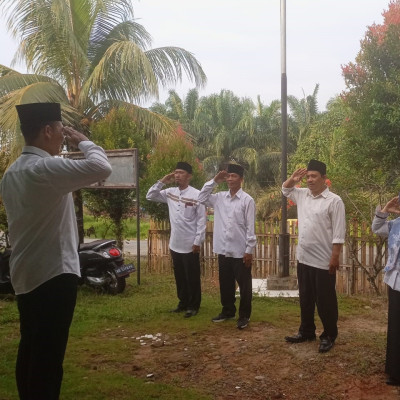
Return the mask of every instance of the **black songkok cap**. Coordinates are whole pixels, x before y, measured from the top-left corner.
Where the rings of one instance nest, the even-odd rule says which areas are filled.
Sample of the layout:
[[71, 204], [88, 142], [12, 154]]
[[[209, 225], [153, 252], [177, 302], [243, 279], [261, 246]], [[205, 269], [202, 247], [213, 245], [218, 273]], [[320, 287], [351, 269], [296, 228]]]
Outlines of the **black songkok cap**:
[[235, 173], [239, 175], [241, 177], [243, 177], [244, 173], [244, 169], [241, 165], [237, 164], [234, 164], [230, 163], [228, 164], [227, 165], [227, 172], [230, 173]]
[[21, 126], [31, 127], [29, 126], [38, 126], [45, 123], [49, 122], [58, 121], [62, 121], [61, 112], [61, 108], [60, 103], [31, 103], [29, 104], [24, 104], [16, 106]]
[[189, 173], [190, 174], [192, 174], [192, 167], [189, 163], [180, 161], [181, 162], [178, 162], [175, 169], [180, 169], [185, 171]]
[[321, 175], [326, 175], [326, 164], [320, 161], [312, 159], [312, 160], [309, 161], [307, 168], [308, 171], [316, 171], [320, 172]]

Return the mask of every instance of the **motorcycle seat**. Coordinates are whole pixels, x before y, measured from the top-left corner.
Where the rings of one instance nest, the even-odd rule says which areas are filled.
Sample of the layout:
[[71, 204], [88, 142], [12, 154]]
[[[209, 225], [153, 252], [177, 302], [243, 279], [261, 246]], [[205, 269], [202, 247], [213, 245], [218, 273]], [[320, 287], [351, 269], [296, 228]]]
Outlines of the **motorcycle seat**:
[[91, 242], [85, 243], [81, 243], [79, 246], [79, 251], [91, 250], [95, 250], [99, 248], [108, 246], [109, 247], [117, 245], [115, 240], [105, 239], [98, 239], [100, 240], [95, 240]]

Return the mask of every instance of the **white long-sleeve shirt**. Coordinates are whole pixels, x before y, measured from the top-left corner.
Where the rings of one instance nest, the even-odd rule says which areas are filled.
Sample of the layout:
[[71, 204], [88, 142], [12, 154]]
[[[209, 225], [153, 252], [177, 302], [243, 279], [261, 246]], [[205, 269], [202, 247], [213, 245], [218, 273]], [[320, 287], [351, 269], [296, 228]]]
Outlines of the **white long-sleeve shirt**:
[[74, 205], [71, 192], [85, 186], [102, 180], [108, 177], [112, 170], [104, 150], [90, 141], [81, 141], [79, 147], [86, 157], [82, 160], [75, 160], [53, 157], [42, 149], [31, 146], [25, 146], [21, 155], [4, 174], [0, 184], [0, 191], [5, 207], [8, 221], [10, 242], [12, 249], [10, 265], [11, 282], [17, 295], [29, 292], [50, 279], [63, 273], [70, 273], [80, 275], [79, 259], [77, 250], [79, 242]]
[[400, 291], [400, 271], [399, 248], [399, 244], [400, 238], [398, 234], [398, 228], [399, 218], [391, 221], [387, 221], [389, 214], [380, 211], [380, 209], [377, 209], [372, 224], [372, 231], [376, 234], [383, 237], [389, 237], [391, 229], [395, 222], [397, 226], [396, 232], [392, 232], [395, 236], [392, 238], [394, 243], [394, 247], [392, 249], [389, 242], [389, 253], [387, 266], [385, 268], [384, 282], [394, 290]]
[[193, 245], [200, 246], [205, 239], [206, 219], [205, 207], [198, 202], [198, 190], [190, 186], [181, 191], [178, 186], [173, 188], [161, 189], [166, 185], [159, 180], [150, 188], [146, 196], [147, 200], [156, 202], [167, 203], [169, 211], [169, 215], [171, 227], [171, 233], [169, 245], [170, 249], [178, 253], [189, 253], [193, 251]]
[[232, 197], [229, 191], [224, 191], [212, 194], [212, 192], [217, 183], [212, 179], [204, 185], [198, 197], [199, 201], [207, 206], [214, 208], [214, 218], [213, 249], [214, 253], [235, 258], [242, 258], [245, 253], [252, 254], [256, 244], [255, 225], [255, 204], [253, 198], [241, 189]]
[[321, 269], [329, 270], [329, 264], [332, 253], [333, 244], [341, 244], [345, 242], [346, 227], [345, 224], [345, 211], [344, 204], [339, 196], [331, 192], [326, 188], [322, 193], [317, 196], [313, 196], [308, 188], [288, 188], [282, 187], [282, 194], [297, 204], [298, 220], [298, 244], [296, 254], [298, 262]]

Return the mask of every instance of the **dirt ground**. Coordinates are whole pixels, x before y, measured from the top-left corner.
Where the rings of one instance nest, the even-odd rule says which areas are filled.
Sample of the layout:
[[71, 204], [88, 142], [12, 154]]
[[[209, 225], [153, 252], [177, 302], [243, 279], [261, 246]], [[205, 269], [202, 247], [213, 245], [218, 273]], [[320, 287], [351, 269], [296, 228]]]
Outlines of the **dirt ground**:
[[381, 400], [400, 399], [400, 389], [386, 385], [384, 370], [386, 323], [386, 305], [384, 301], [376, 300], [366, 307], [367, 317], [339, 317], [339, 336], [334, 347], [329, 353], [318, 354], [318, 341], [299, 344], [289, 344], [284, 342], [284, 336], [296, 332], [292, 328], [277, 328], [266, 323], [251, 322], [248, 328], [239, 331], [234, 320], [211, 325], [209, 330], [200, 334], [194, 332], [172, 336], [161, 332], [159, 336], [136, 338], [142, 345], [133, 352], [133, 364], [126, 367], [133, 376], [146, 377], [150, 383], [154, 381], [174, 384], [183, 387], [199, 388], [217, 400], [234, 399], [288, 399], [293, 400], [344, 399]]

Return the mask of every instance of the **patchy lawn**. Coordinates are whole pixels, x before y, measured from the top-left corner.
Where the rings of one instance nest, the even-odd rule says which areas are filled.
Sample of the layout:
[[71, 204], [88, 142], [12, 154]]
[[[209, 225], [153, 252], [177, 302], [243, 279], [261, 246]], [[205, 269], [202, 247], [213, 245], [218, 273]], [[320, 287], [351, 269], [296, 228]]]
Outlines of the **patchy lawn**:
[[[136, 277], [130, 277], [126, 292], [118, 296], [110, 296], [96, 293], [82, 286], [80, 291], [65, 361], [65, 372], [61, 400], [77, 399], [213, 399], [219, 400], [232, 399], [289, 399], [293, 400], [338, 399], [388, 400], [399, 399], [399, 389], [385, 385], [384, 365], [387, 315], [387, 305], [384, 298], [339, 297], [339, 335], [333, 349], [325, 354], [318, 354], [318, 341], [299, 344], [286, 344], [283, 337], [297, 332], [299, 321], [299, 305], [297, 299], [271, 298], [254, 298], [253, 313], [249, 328], [239, 331], [234, 320], [215, 324], [210, 321], [220, 310], [217, 282], [213, 280], [204, 281], [202, 306], [198, 315], [186, 320], [182, 314], [168, 313], [176, 304], [174, 281], [171, 276], [155, 276], [143, 273], [141, 286], [136, 286]], [[15, 357], [18, 340], [18, 319], [15, 302], [0, 299], [0, 400], [17, 400], [14, 378]], [[321, 324], [316, 316], [318, 335], [321, 331]]]

